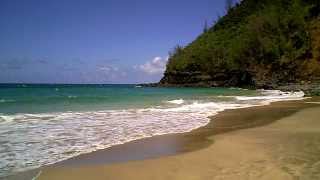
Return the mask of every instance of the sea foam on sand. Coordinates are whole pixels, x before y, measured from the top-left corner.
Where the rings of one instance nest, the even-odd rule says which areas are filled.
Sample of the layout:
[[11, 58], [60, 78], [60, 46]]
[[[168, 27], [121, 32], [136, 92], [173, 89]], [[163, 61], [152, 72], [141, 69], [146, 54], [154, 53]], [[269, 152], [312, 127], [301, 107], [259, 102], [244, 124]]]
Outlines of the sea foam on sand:
[[260, 96], [250, 97], [238, 96], [234, 96], [234, 100], [223, 102], [208, 102], [197, 100], [188, 101], [181, 99], [172, 100], [167, 102], [172, 106], [163, 105], [156, 108], [113, 110], [82, 112], [67, 112], [55, 113], [0, 115], [0, 134], [1, 138], [0, 155], [1, 160], [0, 165], [0, 176], [9, 175], [8, 172], [16, 172], [39, 167], [50, 164], [76, 156], [83, 153], [88, 153], [97, 150], [139, 139], [158, 135], [174, 133], [183, 133], [204, 126], [210, 122], [209, 117], [227, 109], [233, 109], [264, 105], [277, 101], [294, 100], [298, 100], [303, 99], [303, 92], [292, 92], [288, 93], [279, 91], [266, 91], [262, 90]]

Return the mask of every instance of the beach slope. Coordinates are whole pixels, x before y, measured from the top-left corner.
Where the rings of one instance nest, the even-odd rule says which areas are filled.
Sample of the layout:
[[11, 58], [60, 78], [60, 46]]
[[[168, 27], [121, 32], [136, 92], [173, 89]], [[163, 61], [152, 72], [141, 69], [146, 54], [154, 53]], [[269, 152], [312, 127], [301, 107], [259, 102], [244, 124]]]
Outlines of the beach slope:
[[[154, 179], [152, 180], [172, 179], [176, 180], [219, 179], [282, 179], [320, 179], [320, 105], [316, 103], [307, 103], [311, 101], [317, 101], [320, 99], [310, 99], [305, 101], [283, 102], [273, 104], [269, 106], [259, 107], [226, 111], [213, 118], [213, 122], [218, 122], [213, 130], [224, 129], [223, 131], [238, 129], [238, 130], [225, 133], [206, 133], [214, 123], [210, 123], [207, 127], [189, 133], [189, 136], [199, 136], [205, 131], [206, 137], [212, 143], [199, 149], [195, 148], [191, 151], [171, 156], [166, 156], [150, 159], [111, 164], [104, 164], [72, 166], [56, 166], [43, 169], [38, 179], [86, 179], [141, 180]], [[227, 123], [235, 120], [247, 123], [239, 124], [238, 128]]]

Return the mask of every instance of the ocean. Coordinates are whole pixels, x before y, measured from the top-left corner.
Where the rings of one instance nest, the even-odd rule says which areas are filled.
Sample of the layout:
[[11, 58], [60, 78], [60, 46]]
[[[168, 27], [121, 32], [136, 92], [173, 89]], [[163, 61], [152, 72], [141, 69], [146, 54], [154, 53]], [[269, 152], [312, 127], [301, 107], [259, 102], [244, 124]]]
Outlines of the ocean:
[[133, 85], [79, 85], [29, 84], [0, 84], [0, 178], [5, 176], [51, 164], [82, 154], [143, 138], [164, 134], [188, 132], [194, 129], [204, 126], [210, 122], [209, 117], [227, 109], [243, 108], [247, 107], [265, 105], [275, 101], [292, 100], [299, 100], [303, 98], [303, 92], [293, 92], [287, 93], [279, 91], [251, 90], [236, 88], [157, 88], [141, 87]]

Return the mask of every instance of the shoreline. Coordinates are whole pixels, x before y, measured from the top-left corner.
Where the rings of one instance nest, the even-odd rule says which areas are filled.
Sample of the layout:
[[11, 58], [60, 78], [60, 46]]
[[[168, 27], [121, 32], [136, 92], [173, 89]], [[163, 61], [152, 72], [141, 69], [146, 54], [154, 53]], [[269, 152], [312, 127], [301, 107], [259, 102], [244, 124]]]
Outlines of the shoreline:
[[[227, 133], [233, 131], [267, 125], [277, 120], [290, 115], [299, 111], [301, 107], [292, 107], [291, 109], [287, 109], [287, 105], [296, 103], [302, 101], [307, 101], [307, 99], [302, 100], [296, 100], [272, 102], [267, 105], [262, 105], [233, 109], [228, 109], [218, 113], [218, 114], [208, 117], [211, 121], [204, 126], [192, 130], [188, 132], [158, 135], [135, 140], [113, 146], [92, 152], [79, 155], [68, 159], [48, 166], [49, 167], [72, 167], [92, 165], [109, 164], [121, 163], [125, 162], [158, 158], [196, 151], [210, 146], [213, 142], [209, 138], [210, 136]], [[255, 111], [264, 110], [268, 111], [270, 110], [277, 111], [277, 113], [268, 118], [256, 120], [256, 115], [249, 112], [254, 110]], [[232, 119], [227, 116], [237, 116], [237, 118]], [[310, 107], [315, 106], [312, 104], [304, 105]], [[270, 114], [264, 112], [266, 116]], [[238, 117], [239, 110], [241, 115]], [[135, 150], [135, 154], [131, 152]], [[277, 110], [276, 108], [281, 108]]]
[[85, 169], [91, 167], [96, 167], [115, 166], [123, 164], [156, 160], [168, 157], [173, 157], [191, 153], [205, 149], [215, 144], [211, 137], [220, 134], [223, 136], [227, 132], [255, 127], [262, 127], [278, 120], [289, 116], [301, 110], [318, 106], [314, 104], [306, 103], [305, 102], [315, 101], [315, 98], [298, 101], [284, 101], [271, 103], [271, 105], [263, 106], [258, 106], [240, 109], [226, 110], [211, 118], [210, 123], [205, 126], [187, 133], [163, 135], [142, 139], [90, 153], [81, 155], [59, 163], [43, 168], [40, 179], [44, 178], [45, 179], [52, 177], [52, 173], [58, 175], [66, 170]]
[[[137, 161], [146, 161], [154, 159], [159, 159], [172, 156], [176, 156], [200, 150], [205, 149], [213, 144], [211, 137], [219, 134], [223, 134], [232, 131], [267, 125], [277, 120], [295, 113], [304, 108], [317, 106], [314, 104], [301, 103], [307, 101], [313, 101], [309, 99], [304, 99], [306, 100], [273, 102], [269, 105], [254, 106], [245, 108], [226, 110], [210, 117], [210, 122], [205, 126], [193, 130], [189, 132], [183, 133], [159, 135], [151, 137], [136, 140], [89, 153], [84, 154], [47, 166], [40, 168], [40, 175], [39, 173], [39, 169], [23, 172], [17, 175], [11, 177], [8, 179], [21, 179], [18, 177], [33, 177], [38, 176], [42, 179], [43, 172], [51, 172], [51, 170], [81, 168], [96, 166], [110, 166], [120, 164], [124, 164]], [[261, 113], [265, 114], [267, 118], [261, 118], [257, 120], [257, 114], [261, 116]], [[271, 111], [276, 112], [271, 119], [269, 116]], [[300, 102], [299, 106], [296, 106], [296, 104]], [[253, 111], [258, 113], [250, 113]], [[229, 118], [234, 116], [237, 118]]]
[[[308, 96], [320, 96], [320, 90], [319, 86], [320, 82], [314, 81], [316, 82], [300, 83], [292, 83], [282, 84], [267, 86], [261, 86], [247, 85], [239, 86], [238, 88], [250, 89], [255, 90], [262, 89], [271, 90], [292, 91], [302, 91]], [[238, 87], [230, 86], [216, 86], [212, 84], [205, 82], [199, 82], [197, 83], [188, 83], [180, 84], [160, 83], [151, 83], [137, 84], [137, 86], [146, 87], [165, 87], [186, 88], [191, 87], [194, 88], [206, 88], [219, 87], [232, 88], [236, 88]]]

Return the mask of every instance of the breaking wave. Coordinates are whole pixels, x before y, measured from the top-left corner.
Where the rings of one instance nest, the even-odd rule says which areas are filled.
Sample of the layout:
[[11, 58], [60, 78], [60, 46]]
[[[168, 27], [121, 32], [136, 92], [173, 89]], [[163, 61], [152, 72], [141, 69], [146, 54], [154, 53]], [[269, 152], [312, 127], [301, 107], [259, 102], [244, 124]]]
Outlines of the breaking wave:
[[234, 100], [222, 102], [211, 102], [199, 100], [186, 101], [182, 99], [167, 101], [171, 106], [162, 105], [155, 108], [113, 110], [82, 112], [67, 112], [53, 113], [31, 114], [18, 114], [10, 115], [0, 114], [0, 134], [1, 138], [0, 143], [0, 176], [7, 175], [3, 172], [16, 172], [54, 163], [82, 154], [143, 138], [172, 133], [183, 133], [204, 126], [210, 122], [209, 117], [227, 109], [234, 109], [254, 106], [265, 105], [275, 101], [294, 100], [302, 99], [304, 95], [303, 92], [295, 92], [289, 93], [278, 91], [261, 91], [261, 96], [233, 96]]

